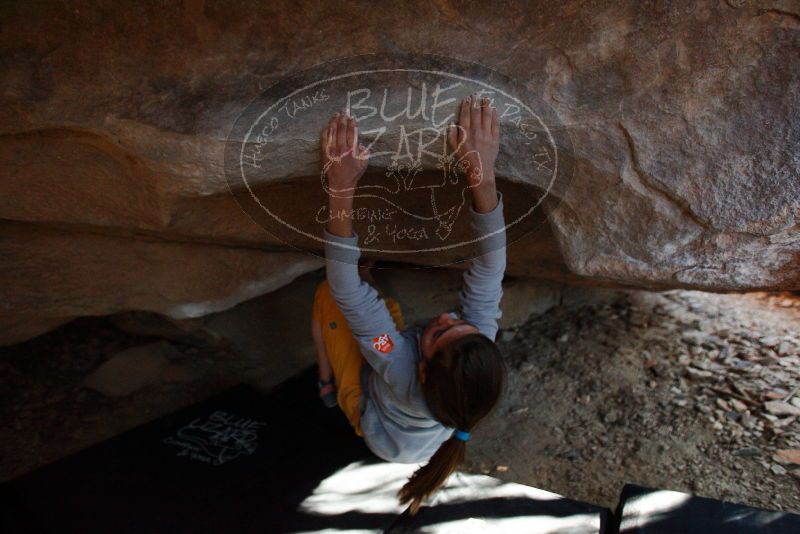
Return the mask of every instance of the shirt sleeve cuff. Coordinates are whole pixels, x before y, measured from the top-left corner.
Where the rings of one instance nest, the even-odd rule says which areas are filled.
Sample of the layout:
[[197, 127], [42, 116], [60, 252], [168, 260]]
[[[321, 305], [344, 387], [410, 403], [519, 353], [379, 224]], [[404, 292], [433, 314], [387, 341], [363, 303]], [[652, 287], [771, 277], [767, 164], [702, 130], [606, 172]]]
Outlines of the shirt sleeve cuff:
[[497, 191], [498, 202], [496, 207], [491, 211], [487, 213], [478, 213], [470, 202], [469, 208], [471, 219], [471, 225], [475, 239], [477, 239], [477, 249], [479, 255], [502, 248], [506, 246], [506, 238], [504, 214], [503, 197], [501, 192]]

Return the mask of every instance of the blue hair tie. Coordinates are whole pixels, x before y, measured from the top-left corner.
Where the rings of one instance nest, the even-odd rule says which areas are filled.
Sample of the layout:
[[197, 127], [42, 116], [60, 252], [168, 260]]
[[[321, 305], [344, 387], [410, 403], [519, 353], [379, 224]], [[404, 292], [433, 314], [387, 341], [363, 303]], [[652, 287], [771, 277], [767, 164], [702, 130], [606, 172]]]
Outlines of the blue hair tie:
[[470, 433], [461, 430], [457, 430], [454, 432], [454, 436], [459, 439], [466, 442], [470, 439]]

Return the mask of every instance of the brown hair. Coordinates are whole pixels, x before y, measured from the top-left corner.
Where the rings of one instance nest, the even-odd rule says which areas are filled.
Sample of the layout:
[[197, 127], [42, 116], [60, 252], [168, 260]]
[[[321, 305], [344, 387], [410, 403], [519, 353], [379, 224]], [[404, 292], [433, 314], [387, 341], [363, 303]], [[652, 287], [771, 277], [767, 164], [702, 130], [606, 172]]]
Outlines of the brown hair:
[[[427, 404], [433, 415], [443, 425], [470, 433], [481, 419], [491, 412], [501, 396], [506, 380], [506, 368], [501, 354], [494, 342], [482, 334], [475, 333], [466, 335], [454, 340], [440, 350], [426, 363], [425, 378], [422, 387]], [[410, 513], [415, 515], [422, 501], [436, 491], [458, 467], [465, 458], [466, 442], [451, 435], [439, 448], [427, 463], [416, 471], [398, 493], [401, 504], [410, 503]]]

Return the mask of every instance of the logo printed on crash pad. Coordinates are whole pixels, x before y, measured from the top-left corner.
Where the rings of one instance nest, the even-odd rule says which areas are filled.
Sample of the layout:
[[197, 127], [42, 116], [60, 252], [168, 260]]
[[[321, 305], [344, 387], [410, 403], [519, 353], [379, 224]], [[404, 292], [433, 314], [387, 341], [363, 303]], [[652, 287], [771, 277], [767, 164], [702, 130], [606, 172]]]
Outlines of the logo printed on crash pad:
[[372, 344], [373, 348], [385, 354], [391, 352], [394, 346], [393, 342], [391, 338], [388, 334], [384, 333], [377, 337], [372, 340]]
[[219, 466], [237, 458], [242, 455], [250, 455], [254, 453], [258, 445], [259, 431], [266, 426], [265, 422], [255, 420], [248, 417], [241, 417], [224, 411], [218, 410], [205, 417], [199, 417], [177, 430], [174, 435], [168, 437], [163, 440], [164, 444], [177, 446], [179, 450], [176, 455], [215, 466]]

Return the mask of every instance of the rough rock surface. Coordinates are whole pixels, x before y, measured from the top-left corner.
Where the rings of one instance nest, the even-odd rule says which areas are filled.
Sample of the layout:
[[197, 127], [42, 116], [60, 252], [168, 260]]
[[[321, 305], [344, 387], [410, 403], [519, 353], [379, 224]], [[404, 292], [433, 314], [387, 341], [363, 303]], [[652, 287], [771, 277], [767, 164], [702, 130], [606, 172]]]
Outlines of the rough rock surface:
[[167, 381], [180, 380], [188, 380], [190, 376], [187, 370], [170, 362], [181, 357], [182, 353], [168, 342], [163, 341], [156, 342], [129, 348], [114, 355], [87, 377], [84, 383], [87, 388], [112, 397], [123, 397], [131, 394], [145, 387]]
[[11, 343], [33, 337], [77, 316], [88, 315], [104, 315], [126, 310], [142, 310], [155, 312], [179, 319], [189, 319], [226, 309], [240, 302], [279, 288], [306, 272], [319, 268], [322, 263], [317, 257], [289, 252], [265, 252], [250, 248], [240, 249], [187, 242], [172, 242], [155, 239], [130, 239], [122, 237], [40, 227], [15, 223], [0, 224], [0, 257], [9, 262], [0, 271], [1, 304], [4, 308], [0, 320], [0, 342]]
[[[549, 224], [517, 241], [509, 250], [510, 274], [656, 288], [683, 287], [718, 290], [800, 289], [800, 3], [790, 0], [603, 4], [534, 2], [464, 5], [443, 1], [411, 5], [399, 3], [376, 7], [292, 2], [260, 4], [191, 1], [178, 5], [115, 5], [81, 1], [63, 5], [20, 3], [2, 8], [0, 91], [0, 220], [0, 301], [3, 307], [0, 342], [20, 341], [76, 316], [140, 309], [181, 316], [207, 313], [275, 288], [322, 263], [310, 256], [293, 253], [247, 218], [230, 195], [222, 166], [225, 140], [238, 115], [260, 92], [288, 75], [329, 60], [365, 53], [435, 53], [478, 63], [507, 74], [544, 99], [571, 138], [572, 182], [547, 209]], [[283, 157], [287, 166], [305, 176], [318, 165], [314, 134], [310, 128]], [[514, 166], [514, 138], [505, 138], [497, 168], [505, 184], [524, 180], [527, 170]], [[297, 190], [275, 189], [290, 204]]]

